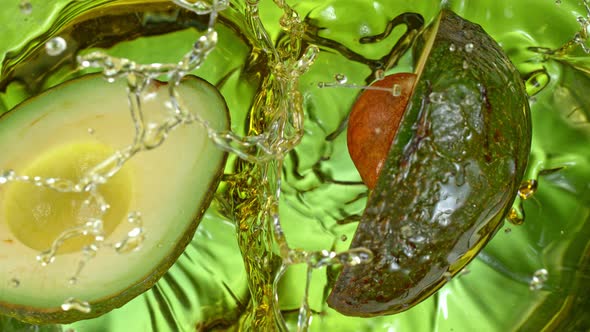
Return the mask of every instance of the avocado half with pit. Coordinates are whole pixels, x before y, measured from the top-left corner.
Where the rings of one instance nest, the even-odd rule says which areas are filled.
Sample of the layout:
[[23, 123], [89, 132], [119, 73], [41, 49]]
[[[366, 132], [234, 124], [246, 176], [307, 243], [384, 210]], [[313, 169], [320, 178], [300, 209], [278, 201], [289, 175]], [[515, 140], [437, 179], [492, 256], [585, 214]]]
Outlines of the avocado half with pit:
[[[170, 132], [165, 142], [157, 148], [140, 152], [128, 161], [116, 175], [97, 189], [110, 207], [102, 218], [105, 236], [104, 243], [116, 243], [125, 239], [134, 226], [128, 222], [127, 216], [132, 210], [141, 213], [145, 236], [139, 249], [120, 254], [114, 247], [104, 246], [85, 264], [75, 283], [68, 281], [76, 272], [83, 257], [82, 249], [92, 242], [90, 236], [76, 236], [64, 242], [52, 263], [44, 267], [35, 259], [40, 252], [49, 249], [53, 241], [66, 230], [79, 226], [98, 212], [87, 205], [88, 193], [64, 193], [25, 182], [9, 181], [0, 185], [0, 313], [31, 323], [66, 323], [98, 316], [122, 305], [151, 287], [173, 264], [191, 240], [202, 216], [209, 205], [220, 180], [227, 155], [208, 138], [207, 130], [198, 124], [180, 126]], [[134, 142], [135, 130], [131, 116], [125, 82], [107, 83], [100, 75], [91, 75], [64, 83], [25, 102], [0, 117], [0, 169], [12, 169], [19, 175], [59, 178], [77, 181], [89, 169]], [[199, 78], [191, 76], [183, 80], [177, 90], [187, 109], [196, 113], [215, 130], [226, 130], [229, 126], [229, 116], [226, 103], [214, 86]], [[168, 84], [155, 81], [143, 93], [141, 101], [145, 121], [155, 123], [171, 117], [171, 111], [165, 106], [169, 99]], [[89, 303], [90, 311], [62, 310], [62, 304], [70, 298]]]
[[[388, 103], [380, 99], [394, 98], [392, 93], [366, 90], [359, 99], [364, 110], [379, 110], [371, 104], [397, 105], [407, 100], [401, 112], [401, 121], [376, 180], [350, 248], [368, 247], [374, 255], [370, 262], [353, 266], [344, 266], [327, 301], [331, 307], [346, 315], [367, 317], [394, 314], [407, 310], [432, 295], [471, 261], [498, 230], [516, 198], [526, 169], [531, 143], [531, 117], [524, 85], [517, 70], [498, 44], [478, 25], [468, 21], [448, 10], [443, 10], [416, 41], [414, 48], [416, 63], [410, 90], [398, 82], [403, 89], [398, 99]], [[372, 126], [361, 121], [361, 131], [371, 132], [381, 124]], [[374, 140], [367, 134], [364, 145], [371, 148]], [[367, 96], [373, 96], [373, 103], [361, 101]], [[372, 172], [363, 178], [373, 178]]]

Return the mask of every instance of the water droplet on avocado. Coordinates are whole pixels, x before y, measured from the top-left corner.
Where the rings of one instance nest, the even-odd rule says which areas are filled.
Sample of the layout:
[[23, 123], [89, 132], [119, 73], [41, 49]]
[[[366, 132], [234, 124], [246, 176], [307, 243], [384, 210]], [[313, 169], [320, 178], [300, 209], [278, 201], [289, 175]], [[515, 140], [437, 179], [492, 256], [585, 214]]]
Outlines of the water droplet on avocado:
[[401, 85], [397, 84], [394, 84], [392, 88], [392, 95], [396, 97], [402, 96], [401, 95], [402, 93], [402, 89]]
[[449, 47], [449, 51], [452, 52], [456, 51], [456, 47], [455, 44], [451, 43]]
[[91, 312], [91, 307], [89, 303], [88, 302], [79, 300], [75, 298], [71, 297], [72, 298], [68, 298], [61, 306], [61, 309], [65, 311], [76, 310], [84, 313], [88, 313]]
[[440, 104], [444, 103], [444, 96], [442, 93], [436, 92], [431, 92], [428, 97], [432, 103], [436, 104]]
[[464, 48], [467, 53], [471, 53], [472, 52], [474, 48], [474, 44], [472, 43], [468, 43], [466, 44], [465, 44]]

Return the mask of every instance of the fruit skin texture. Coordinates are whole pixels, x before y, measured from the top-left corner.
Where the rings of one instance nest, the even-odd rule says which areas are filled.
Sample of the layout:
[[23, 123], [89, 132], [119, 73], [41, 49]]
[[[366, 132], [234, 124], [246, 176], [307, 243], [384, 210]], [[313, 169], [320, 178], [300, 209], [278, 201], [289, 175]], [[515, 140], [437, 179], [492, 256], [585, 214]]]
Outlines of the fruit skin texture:
[[[390, 89], [390, 91], [374, 90], [368, 89], [363, 91], [355, 103], [349, 117], [347, 136], [347, 144], [350, 155], [365, 184], [372, 190], [375, 186], [380, 172], [384, 164], [403, 115], [412, 92], [416, 75], [409, 73], [398, 73], [386, 77], [373, 83], [370, 87], [377, 87]], [[399, 86], [399, 96], [394, 96], [393, 91], [394, 84]]]
[[[102, 298], [90, 301], [91, 312], [85, 313], [76, 310], [64, 311], [59, 306], [46, 308], [18, 305], [2, 301], [2, 291], [0, 287], [0, 315], [9, 316], [30, 324], [64, 324], [100, 316], [122, 306], [137, 296], [148, 290], [169, 270], [191, 241], [196, 230], [202, 218], [214, 197], [215, 191], [221, 179], [227, 158], [227, 153], [223, 152], [222, 156], [217, 162], [217, 172], [204, 181], [208, 181], [208, 189], [200, 203], [196, 201], [190, 224], [184, 230], [179, 240], [168, 248], [163, 248], [168, 252], [162, 260], [152, 262], [154, 268], [139, 280], [135, 281], [127, 288], [116, 294], [107, 294]], [[229, 111], [222, 96], [214, 86], [200, 78], [193, 76], [188, 76], [183, 79], [182, 84], [198, 91], [208, 90], [209, 98], [218, 98], [223, 101], [225, 108], [216, 111], [224, 113], [227, 121], [226, 126], [229, 126]], [[66, 82], [49, 90], [58, 90], [82, 80], [103, 80], [97, 75], [89, 75], [70, 81]], [[25, 102], [0, 116], [0, 121], [11, 116], [18, 116], [17, 112], [34, 99]], [[66, 288], [64, 300], [69, 296]], [[41, 298], [44, 294], [32, 294]], [[74, 98], [84, 98], [83, 94]], [[105, 266], [105, 271], [109, 270], [110, 266]], [[67, 274], [63, 273], [62, 277], [66, 278]], [[44, 98], [44, 94], [36, 98]], [[215, 160], [207, 160], [207, 162], [215, 162]], [[32, 260], [31, 264], [38, 264]], [[166, 193], [174, 195], [179, 193]], [[172, 219], [165, 222], [173, 222]], [[83, 297], [78, 300], [85, 300]]]
[[[328, 299], [329, 306], [346, 315], [371, 316], [394, 314], [408, 309], [430, 296], [473, 259], [498, 229], [515, 198], [526, 167], [531, 141], [531, 124], [528, 102], [523, 83], [517, 71], [497, 43], [488, 36], [480, 26], [464, 20], [448, 10], [443, 10], [437, 19], [421, 37], [436, 36], [416, 85], [385, 165], [371, 194], [351, 245], [352, 248], [363, 247], [370, 249], [375, 257], [367, 264], [344, 267]], [[428, 49], [426, 41], [417, 41], [417, 55]]]

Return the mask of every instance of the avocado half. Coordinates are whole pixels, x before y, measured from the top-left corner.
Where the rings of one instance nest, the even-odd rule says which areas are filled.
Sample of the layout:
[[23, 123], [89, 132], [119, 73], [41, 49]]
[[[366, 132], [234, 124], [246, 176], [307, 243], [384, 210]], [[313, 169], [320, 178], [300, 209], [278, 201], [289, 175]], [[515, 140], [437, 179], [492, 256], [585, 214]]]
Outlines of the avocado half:
[[395, 314], [409, 309], [433, 294], [458, 273], [477, 255], [498, 230], [516, 197], [526, 169], [531, 143], [531, 116], [524, 85], [517, 70], [498, 44], [478, 25], [462, 18], [449, 10], [443, 10], [414, 44], [416, 82], [399, 127], [354, 236], [350, 248], [368, 248], [375, 254], [371, 262], [343, 268], [328, 299], [330, 306], [345, 315], [367, 317]]
[[[208, 138], [207, 130], [198, 124], [180, 126], [170, 132], [165, 142], [156, 149], [140, 152], [128, 161], [114, 177], [98, 188], [110, 207], [103, 218], [106, 244], [121, 242], [134, 227], [127, 220], [128, 213], [136, 211], [141, 214], [145, 236], [139, 249], [119, 254], [113, 246], [104, 246], [84, 266], [75, 283], [69, 282], [83, 258], [82, 247], [92, 243], [90, 236], [78, 236], [65, 241], [51, 264], [43, 267], [35, 258], [64, 231], [79, 225], [97, 212], [82, 206], [88, 195], [72, 193], [61, 193], [29, 183], [9, 182], [0, 185], [0, 313], [34, 324], [53, 323], [66, 323], [98, 316], [123, 305], [152, 286], [173, 264], [190, 241], [220, 181], [227, 155]], [[61, 84], [23, 103], [0, 117], [0, 169], [13, 169], [20, 175], [62, 178], [77, 181], [83, 173], [117, 151], [129, 146], [134, 140], [135, 130], [130, 113], [125, 82], [107, 83], [100, 75], [90, 75]], [[182, 81], [177, 90], [187, 109], [196, 113], [215, 130], [229, 129], [229, 115], [226, 103], [215, 87], [200, 78], [189, 76]], [[168, 84], [154, 81], [143, 95], [141, 102], [146, 123], [163, 121], [171, 116], [165, 104], [169, 99]], [[91, 310], [63, 310], [61, 305], [71, 298], [89, 304]]]

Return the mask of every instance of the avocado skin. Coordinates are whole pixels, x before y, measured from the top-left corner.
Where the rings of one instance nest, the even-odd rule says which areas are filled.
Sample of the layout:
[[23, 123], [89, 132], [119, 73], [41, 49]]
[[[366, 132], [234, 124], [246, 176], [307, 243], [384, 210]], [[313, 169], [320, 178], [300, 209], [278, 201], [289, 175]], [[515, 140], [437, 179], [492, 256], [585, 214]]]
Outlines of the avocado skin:
[[[346, 315], [367, 317], [394, 314], [407, 310], [433, 294], [475, 257], [500, 227], [516, 196], [526, 168], [531, 142], [531, 120], [527, 96], [518, 72], [497, 43], [478, 25], [465, 20], [448, 10], [443, 10], [438, 17], [439, 25], [433, 45], [409, 103], [384, 167], [370, 196], [350, 248], [366, 247], [375, 254], [371, 262], [355, 266], [345, 266], [339, 276], [328, 299], [329, 306]], [[417, 42], [415, 51], [419, 54], [426, 43], [422, 40]], [[431, 24], [423, 37], [437, 25]]]
[[[0, 301], [0, 315], [5, 315], [30, 324], [66, 324], [86, 319], [98, 317], [124, 305], [139, 295], [152, 288], [161, 277], [170, 269], [192, 240], [202, 218], [213, 199], [216, 190], [221, 180], [227, 159], [228, 153], [224, 151], [217, 168], [217, 173], [211, 176], [207, 192], [200, 205], [199, 209], [195, 211], [192, 222], [176, 245], [171, 249], [169, 254], [161, 261], [153, 271], [134, 283], [128, 288], [117, 294], [110, 294], [106, 297], [89, 302], [91, 310], [88, 314], [76, 310], [64, 311], [61, 307], [45, 308], [17, 305]], [[193, 75], [189, 75], [183, 78], [182, 84], [199, 85], [206, 85], [216, 93], [220, 99], [224, 101], [225, 108], [219, 111], [226, 113], [228, 129], [230, 121], [230, 114], [224, 99], [217, 89], [207, 81]], [[77, 80], [91, 79], [98, 74], [91, 74], [72, 80], [63, 83], [49, 90], [59, 89], [65, 85], [76, 84]], [[5, 117], [10, 116], [28, 102], [25, 101], [8, 112], [0, 114], [0, 121]]]

